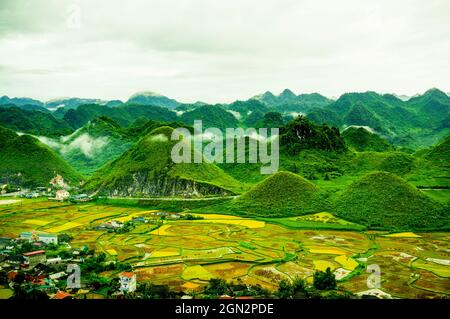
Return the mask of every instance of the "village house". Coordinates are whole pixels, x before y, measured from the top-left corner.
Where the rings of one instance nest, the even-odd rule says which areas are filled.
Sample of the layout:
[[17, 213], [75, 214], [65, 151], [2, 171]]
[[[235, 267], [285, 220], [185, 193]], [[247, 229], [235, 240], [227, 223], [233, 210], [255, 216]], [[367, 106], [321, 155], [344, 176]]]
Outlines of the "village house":
[[139, 217], [133, 217], [132, 221], [135, 223], [145, 223], [147, 222], [146, 218], [142, 216], [137, 216]]
[[55, 195], [55, 199], [61, 201], [67, 200], [70, 196], [70, 193], [66, 190], [57, 190]]
[[67, 299], [72, 299], [72, 295], [66, 292], [62, 291], [58, 291], [53, 297], [52, 299], [60, 299], [58, 300]]
[[37, 237], [34, 236], [36, 236], [35, 233], [29, 232], [22, 232], [19, 237], [19, 239], [24, 240], [26, 240], [30, 242], [37, 240]]
[[39, 233], [38, 236], [38, 241], [43, 242], [46, 244], [50, 244], [51, 243], [57, 245], [58, 243], [58, 236], [54, 234], [44, 233]]
[[119, 229], [123, 227], [124, 227], [124, 223], [123, 223], [119, 221], [114, 220], [112, 221], [111, 221], [103, 223], [96, 227], [96, 229], [100, 230], [109, 229]]
[[153, 216], [157, 216], [161, 218], [162, 217], [170, 219], [180, 219], [181, 217], [181, 215], [176, 213], [172, 213], [160, 211], [152, 214]]
[[43, 250], [39, 250], [37, 251], [29, 252], [23, 254], [25, 267], [32, 268], [39, 264], [46, 264], [46, 258], [45, 251]]
[[135, 273], [130, 272], [124, 272], [120, 274], [120, 282], [121, 286], [120, 287], [120, 291], [123, 292], [130, 293], [135, 291], [137, 286], [137, 282]]
[[51, 243], [57, 245], [58, 243], [58, 236], [54, 234], [47, 233], [27, 232], [22, 232], [19, 238], [23, 240], [26, 240], [30, 242], [42, 242], [46, 244], [50, 244]]
[[53, 187], [66, 188], [67, 185], [66, 184], [64, 181], [63, 177], [60, 175], [56, 175], [50, 182], [50, 183]]
[[114, 220], [110, 222], [112, 223], [111, 224], [113, 228], [122, 228], [124, 225], [125, 224], [119, 221]]

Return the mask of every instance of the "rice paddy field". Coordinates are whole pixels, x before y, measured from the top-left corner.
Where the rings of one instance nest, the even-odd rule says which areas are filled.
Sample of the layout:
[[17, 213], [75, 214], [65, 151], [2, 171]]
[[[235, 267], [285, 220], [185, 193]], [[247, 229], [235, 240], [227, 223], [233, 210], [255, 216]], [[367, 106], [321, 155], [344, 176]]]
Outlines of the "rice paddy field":
[[[334, 271], [340, 286], [356, 293], [368, 290], [371, 273], [367, 272], [368, 265], [377, 265], [380, 270], [380, 289], [395, 298], [433, 298], [450, 296], [450, 233], [434, 232], [412, 233], [392, 233], [368, 231], [357, 225], [335, 217], [328, 213], [323, 213], [299, 217], [273, 219], [251, 219], [219, 214], [195, 214], [205, 218], [197, 220], [165, 220], [162, 225], [152, 221], [155, 211], [136, 207], [119, 207], [89, 203], [77, 205], [25, 199], [0, 205], [0, 237], [16, 237], [23, 231], [39, 231], [74, 236], [70, 244], [74, 249], [86, 246], [105, 253], [108, 259], [129, 262], [133, 267], [139, 282], [149, 282], [169, 285], [173, 289], [187, 292], [200, 290], [212, 278], [221, 278], [231, 281], [258, 284], [268, 289], [276, 290], [280, 280], [301, 277], [312, 283], [313, 271], [330, 269]], [[149, 217], [151, 222], [137, 225], [128, 233], [110, 233], [94, 229], [100, 224], [111, 220], [128, 221], [137, 216]], [[106, 272], [104, 276], [118, 276], [113, 272]]]

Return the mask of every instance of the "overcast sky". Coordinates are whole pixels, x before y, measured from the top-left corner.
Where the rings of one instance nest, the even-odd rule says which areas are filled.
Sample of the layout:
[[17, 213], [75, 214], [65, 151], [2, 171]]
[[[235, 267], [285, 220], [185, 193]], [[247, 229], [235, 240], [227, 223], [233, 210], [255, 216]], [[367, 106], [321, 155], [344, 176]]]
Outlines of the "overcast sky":
[[125, 100], [134, 93], [140, 91], [155, 91], [184, 102], [200, 100], [208, 102], [227, 102], [237, 99], [243, 99], [268, 90], [278, 93], [286, 87], [297, 93], [318, 92], [328, 96], [338, 96], [345, 92], [372, 90], [412, 95], [432, 87], [450, 92], [450, 0], [342, 0], [338, 1], [308, 0], [37, 0], [0, 0], [0, 95], [33, 97], [45, 100], [65, 96], [90, 97]]

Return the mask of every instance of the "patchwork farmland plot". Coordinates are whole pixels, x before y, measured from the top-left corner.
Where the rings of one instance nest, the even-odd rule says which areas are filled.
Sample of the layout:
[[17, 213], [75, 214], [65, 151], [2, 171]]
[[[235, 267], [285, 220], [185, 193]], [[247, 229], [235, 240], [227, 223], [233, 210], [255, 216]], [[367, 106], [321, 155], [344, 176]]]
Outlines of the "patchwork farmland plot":
[[[265, 288], [275, 290], [281, 279], [305, 278], [311, 283], [313, 271], [330, 269], [340, 276], [338, 285], [355, 293], [368, 290], [367, 282], [369, 275], [365, 268], [369, 265], [378, 265], [381, 270], [381, 290], [398, 298], [449, 296], [450, 256], [449, 233], [393, 233], [366, 231], [357, 225], [325, 213], [278, 219], [254, 219], [218, 214], [198, 214], [204, 219], [192, 220], [166, 220], [162, 223], [153, 221], [137, 224], [127, 233], [110, 233], [94, 228], [102, 223], [113, 220], [128, 222], [139, 216], [152, 218], [154, 211], [131, 207], [121, 207], [95, 204], [91, 203], [75, 205], [33, 200], [22, 201], [0, 207], [0, 236], [16, 237], [23, 231], [43, 231], [58, 234], [68, 234], [74, 238], [69, 245], [75, 248], [87, 247], [106, 254], [108, 260], [125, 261], [132, 265], [139, 281], [170, 285], [175, 290], [194, 291], [202, 288], [210, 278], [222, 278], [229, 281], [241, 281], [247, 284], [258, 284]], [[116, 276], [116, 272], [104, 272], [104, 276]]]

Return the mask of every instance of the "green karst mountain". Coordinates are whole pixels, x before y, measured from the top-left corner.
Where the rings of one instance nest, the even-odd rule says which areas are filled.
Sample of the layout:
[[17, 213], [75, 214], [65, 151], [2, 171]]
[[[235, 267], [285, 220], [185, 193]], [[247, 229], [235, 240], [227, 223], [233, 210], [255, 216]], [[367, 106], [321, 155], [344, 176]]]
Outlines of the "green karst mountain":
[[430, 150], [426, 151], [425, 156], [428, 159], [439, 165], [446, 166], [448, 169], [450, 165], [450, 135], [448, 135], [444, 140], [431, 148]]
[[450, 97], [446, 94], [438, 89], [434, 88], [429, 90], [420, 96], [411, 98], [408, 102], [411, 108], [422, 114], [427, 125], [438, 128], [450, 128]]
[[255, 99], [249, 99], [251, 100], [243, 101], [236, 101], [232, 103], [227, 106], [227, 109], [230, 110], [238, 112], [242, 114], [242, 116], [249, 115], [248, 113], [250, 113], [256, 111], [260, 111], [264, 113], [268, 112], [271, 108], [269, 107], [264, 103], [259, 100]]
[[76, 98], [57, 98], [46, 102], [45, 104], [45, 108], [52, 111], [58, 111], [58, 113], [64, 111], [66, 111], [70, 109], [77, 109], [79, 106], [89, 104], [103, 104], [110, 105], [109, 102], [103, 101], [99, 99]]
[[382, 132], [384, 130], [379, 119], [361, 103], [359, 102], [354, 104], [346, 114], [343, 120], [345, 126], [349, 126], [353, 125], [362, 126], [366, 126], [376, 131]]
[[436, 143], [450, 132], [449, 124], [450, 114], [450, 98], [444, 93], [436, 89], [432, 89], [419, 96], [412, 98], [407, 101], [403, 101], [391, 94], [381, 95], [375, 92], [353, 93], [347, 93], [342, 95], [339, 99], [324, 108], [332, 110], [342, 119], [344, 125], [353, 125], [368, 126], [372, 129], [386, 136], [389, 142], [397, 146], [403, 146], [413, 148], [418, 148]]
[[263, 118], [259, 121], [256, 123], [255, 127], [258, 128], [279, 128], [284, 126], [284, 122], [281, 113], [275, 112], [269, 112], [265, 114], [264, 114]]
[[78, 182], [82, 180], [82, 176], [71, 167], [57, 154], [47, 146], [41, 143], [34, 137], [27, 135], [19, 135], [8, 129], [0, 127], [0, 181], [4, 183], [10, 183], [15, 185], [30, 186], [48, 186], [51, 179], [57, 174], [62, 175], [66, 182], [72, 185], [77, 185]]
[[242, 191], [240, 183], [226, 174], [215, 165], [210, 163], [186, 164], [174, 164], [171, 158], [171, 150], [177, 141], [169, 141], [174, 128], [163, 126], [154, 130], [145, 136], [134, 146], [117, 159], [106, 165], [93, 175], [84, 188], [94, 192], [115, 196], [130, 196], [134, 197], [149, 196], [191, 196], [214, 195], [224, 195]]
[[274, 94], [268, 91], [263, 94], [252, 97], [249, 101], [253, 100], [258, 101], [262, 103], [268, 107], [280, 112], [306, 112], [313, 108], [318, 108], [323, 107], [333, 102], [332, 100], [325, 97], [317, 93], [295, 95], [291, 90], [286, 89], [278, 95], [274, 95]]
[[11, 104], [15, 105], [19, 107], [30, 105], [42, 107], [45, 106], [43, 105], [45, 104], [40, 101], [33, 99], [24, 97], [20, 97], [10, 98], [5, 95], [0, 97], [0, 106]]
[[90, 105], [84, 105], [80, 106], [76, 109], [70, 109], [63, 115], [63, 119], [74, 129], [78, 129], [90, 121], [101, 116], [107, 116], [114, 120], [122, 126], [127, 126], [133, 123], [139, 117], [161, 121], [175, 121], [177, 117], [175, 112], [171, 111], [164, 107], [150, 105], [128, 104], [120, 105], [112, 108], [105, 105], [92, 104]]
[[340, 134], [339, 130], [335, 127], [330, 127], [325, 124], [321, 125], [317, 125], [313, 123], [305, 117], [300, 116], [288, 123], [283, 128], [280, 135], [281, 140], [281, 144], [288, 154], [295, 155], [303, 150], [314, 149], [329, 151], [338, 151], [336, 152], [344, 151], [346, 147], [345, 143]]
[[352, 148], [357, 151], [375, 151], [379, 152], [390, 151], [395, 148], [384, 139], [378, 135], [369, 131], [363, 127], [350, 127], [345, 130], [341, 134], [345, 141], [348, 147]]
[[[204, 103], [183, 104], [153, 93], [136, 95], [127, 102], [71, 98], [38, 103], [28, 100], [5, 99], [0, 109], [0, 122], [12, 130], [2, 129], [0, 142], [2, 182], [19, 186], [46, 185], [51, 177], [59, 173], [72, 183], [78, 183], [85, 175], [89, 181], [78, 191], [113, 197], [183, 197], [224, 196], [228, 201], [207, 209], [233, 214], [270, 217], [285, 217], [326, 210], [370, 227], [417, 229], [416, 215], [425, 220], [422, 228], [442, 227], [440, 205], [430, 198], [446, 205], [448, 200], [449, 174], [449, 129], [446, 121], [450, 104], [448, 96], [437, 89], [433, 89], [405, 101], [391, 94], [382, 95], [374, 92], [344, 94], [334, 102], [318, 94], [297, 94], [285, 89], [279, 96], [268, 92], [245, 101], [212, 105]], [[202, 120], [204, 129], [209, 127], [228, 128], [280, 128], [280, 172], [268, 177], [260, 173], [261, 164], [237, 164], [229, 163], [173, 164], [170, 151], [177, 141], [169, 141], [173, 128], [184, 127], [191, 131], [194, 120]], [[25, 160], [25, 148], [33, 149], [30, 163]], [[417, 208], [422, 204], [430, 214], [426, 216]], [[32, 134], [37, 137], [20, 136], [13, 131]], [[398, 196], [391, 200], [381, 200], [389, 194]], [[401, 213], [410, 216], [401, 222]], [[406, 197], [411, 204], [407, 206], [403, 201]], [[228, 195], [239, 195], [233, 201]], [[423, 193], [410, 185], [424, 189]]]
[[201, 106], [182, 114], [179, 120], [188, 125], [193, 126], [195, 120], [201, 120], [204, 127], [216, 127], [221, 129], [232, 128], [237, 127], [239, 122], [234, 115], [228, 112], [219, 106]]
[[8, 108], [0, 108], [0, 125], [11, 129], [18, 132], [27, 133], [39, 136], [41, 135], [46, 136], [53, 136], [51, 137], [66, 135], [72, 133], [72, 128], [65, 122], [56, 118], [48, 111], [44, 112], [33, 110], [24, 110], [16, 107]]
[[385, 137], [393, 146], [417, 149], [434, 145], [450, 133], [450, 98], [443, 92], [437, 89], [433, 89], [407, 100], [402, 100], [392, 94], [379, 94], [375, 92], [345, 93], [335, 101], [316, 93], [296, 95], [287, 89], [278, 95], [267, 92], [245, 101], [238, 101], [228, 104], [209, 105], [205, 103], [184, 104], [164, 96], [152, 92], [133, 95], [125, 104], [119, 100], [105, 101], [98, 99], [64, 98], [43, 102], [27, 98], [0, 98], [0, 124], [11, 129], [36, 135], [51, 137], [67, 135], [98, 117], [105, 116], [111, 118], [124, 127], [131, 125], [136, 119], [141, 117], [151, 120], [168, 122], [179, 121], [191, 126], [194, 119], [203, 120], [206, 127], [217, 127], [221, 128], [235, 126], [256, 127], [267, 112], [277, 112], [282, 115], [284, 122], [303, 113], [313, 122], [320, 125], [324, 123], [343, 129], [351, 125], [366, 126]]
[[67, 162], [84, 175], [90, 175], [106, 163], [118, 157], [133, 145], [136, 140], [128, 132], [112, 119], [103, 116], [90, 121], [70, 135], [55, 139], [40, 137], [41, 141], [56, 150]]
[[402, 176], [412, 171], [415, 167], [416, 163], [415, 164], [416, 159], [411, 155], [405, 153], [399, 152], [391, 152], [386, 157], [380, 164], [378, 168], [380, 171], [384, 171], [393, 173], [397, 175]]
[[135, 95], [131, 96], [127, 102], [137, 104], [150, 105], [164, 107], [171, 109], [173, 109], [180, 105], [180, 103], [173, 99], [171, 99], [165, 96], [152, 92], [140, 92], [142, 93], [133, 94]]
[[310, 110], [306, 117], [315, 123], [320, 125], [324, 123], [334, 126], [339, 127], [342, 125], [342, 119], [337, 113], [332, 110], [321, 108], [314, 108]]
[[391, 173], [385, 172], [374, 172], [366, 175], [349, 186], [338, 198], [335, 205], [338, 216], [357, 223], [372, 227], [396, 229], [421, 229], [445, 227], [448, 222], [448, 211], [444, 216], [444, 211], [442, 207], [413, 186], [401, 178]]
[[175, 122], [168, 123], [148, 120], [144, 117], [139, 118], [131, 125], [125, 128], [121, 126], [115, 121], [105, 116], [102, 116], [89, 122], [72, 134], [58, 139], [53, 139], [40, 137], [41, 141], [56, 150], [67, 162], [84, 175], [89, 176], [108, 162], [117, 158], [136, 143], [140, 138], [154, 129], [163, 125], [167, 125], [175, 128], [184, 126], [183, 124]]
[[275, 217], [300, 215], [310, 212], [320, 211], [322, 209], [326, 209], [327, 204], [319, 188], [301, 176], [288, 172], [278, 172], [268, 177], [256, 185], [237, 199], [232, 204], [232, 210], [251, 216]]

